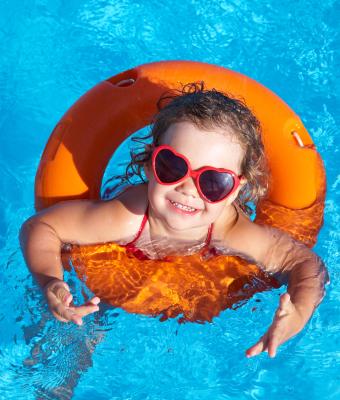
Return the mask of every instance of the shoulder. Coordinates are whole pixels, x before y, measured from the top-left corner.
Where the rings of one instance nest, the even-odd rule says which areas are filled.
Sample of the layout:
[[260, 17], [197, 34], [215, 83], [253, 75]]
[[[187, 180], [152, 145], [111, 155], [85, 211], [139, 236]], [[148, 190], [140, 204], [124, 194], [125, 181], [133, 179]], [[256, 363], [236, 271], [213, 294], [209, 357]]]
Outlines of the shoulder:
[[123, 241], [134, 236], [145, 213], [147, 206], [147, 189], [146, 185], [139, 185], [127, 189], [121, 194], [115, 198], [107, 201], [99, 200], [79, 200], [62, 202], [37, 214], [34, 219], [42, 222], [51, 226], [63, 242], [75, 242], [83, 244], [113, 241]]
[[228, 231], [227, 231], [223, 237], [221, 246], [233, 251], [237, 254], [242, 254], [247, 258], [255, 261], [260, 264], [265, 264], [269, 254], [283, 242], [286, 242], [286, 244], [292, 240], [288, 234], [267, 225], [260, 225], [254, 222], [245, 214], [241, 210], [237, 209], [237, 220], [233, 227]]
[[269, 246], [278, 234], [277, 230], [275, 230], [266, 225], [260, 225], [250, 220], [245, 214], [238, 212], [238, 219], [234, 226], [230, 231], [226, 233], [225, 238], [225, 244], [229, 244], [231, 247], [239, 249], [239, 247], [252, 249], [254, 247], [254, 243], [261, 241], [263, 247]]
[[242, 254], [249, 259], [261, 266], [269, 272], [281, 272], [284, 270], [289, 271], [294, 265], [308, 260], [314, 262], [316, 256], [306, 245], [296, 240], [286, 232], [268, 225], [260, 225], [252, 221], [243, 215], [240, 215], [238, 220], [234, 227], [225, 237], [223, 246], [233, 250], [238, 254]]
[[148, 205], [148, 201], [147, 184], [139, 184], [141, 185], [131, 186], [125, 190], [115, 198], [111, 200], [113, 204], [119, 204], [126, 212], [131, 213], [135, 215], [144, 215]]
[[101, 241], [121, 241], [130, 240], [136, 233], [145, 214], [148, 204], [147, 189], [147, 185], [136, 185], [128, 188], [122, 193], [112, 200], [99, 202], [93, 209], [93, 219], [102, 227], [105, 238], [101, 236]]

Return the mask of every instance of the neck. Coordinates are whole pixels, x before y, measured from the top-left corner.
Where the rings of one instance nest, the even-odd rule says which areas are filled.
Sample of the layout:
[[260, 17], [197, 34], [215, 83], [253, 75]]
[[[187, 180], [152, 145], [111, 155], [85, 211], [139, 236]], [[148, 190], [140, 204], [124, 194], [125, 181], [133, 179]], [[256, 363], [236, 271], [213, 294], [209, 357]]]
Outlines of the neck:
[[178, 230], [174, 229], [170, 226], [165, 223], [159, 218], [155, 214], [151, 207], [149, 209], [149, 216], [150, 236], [152, 239], [165, 238], [171, 241], [197, 241], [202, 240], [203, 236], [205, 238], [208, 230], [210, 225], [205, 226], [201, 226], [183, 230]]
[[219, 241], [225, 242], [225, 238], [226, 239], [228, 234], [230, 233], [237, 223], [239, 219], [239, 212], [237, 208], [234, 204], [232, 204], [225, 208], [222, 216], [218, 220], [215, 224], [215, 228], [214, 232], [216, 233], [215, 238], [215, 240], [221, 242]]
[[[165, 239], [171, 242], [173, 241], [194, 242], [201, 242], [206, 239], [206, 238], [210, 224], [181, 230], [174, 229], [159, 218], [151, 207], [149, 207], [149, 215], [148, 222], [149, 220], [150, 240]], [[234, 205], [228, 205], [225, 209], [220, 217], [215, 221], [213, 223], [215, 227], [214, 232], [216, 230], [222, 232], [225, 236], [234, 226], [238, 219], [238, 213]]]

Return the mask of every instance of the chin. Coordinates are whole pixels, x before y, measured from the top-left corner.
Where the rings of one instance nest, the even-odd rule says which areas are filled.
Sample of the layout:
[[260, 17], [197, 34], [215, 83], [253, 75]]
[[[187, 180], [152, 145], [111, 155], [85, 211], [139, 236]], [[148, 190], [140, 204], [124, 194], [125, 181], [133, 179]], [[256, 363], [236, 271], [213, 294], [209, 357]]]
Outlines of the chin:
[[178, 232], [183, 231], [194, 228], [198, 228], [198, 227], [202, 226], [202, 220], [198, 220], [194, 217], [190, 216], [189, 217], [180, 215], [166, 214], [164, 217], [164, 219], [169, 228], [173, 230]]

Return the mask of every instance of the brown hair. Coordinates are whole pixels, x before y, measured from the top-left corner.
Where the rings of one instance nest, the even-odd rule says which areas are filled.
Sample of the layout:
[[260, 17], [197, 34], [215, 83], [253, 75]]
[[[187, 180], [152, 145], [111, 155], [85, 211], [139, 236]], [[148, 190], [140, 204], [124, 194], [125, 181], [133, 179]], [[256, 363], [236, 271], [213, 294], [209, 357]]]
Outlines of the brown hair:
[[143, 143], [143, 149], [139, 151], [131, 151], [131, 160], [126, 169], [126, 174], [119, 178], [130, 183], [133, 176], [138, 176], [144, 183], [143, 170], [144, 165], [150, 161], [152, 151], [151, 147], [146, 146], [144, 141], [151, 138], [154, 146], [161, 144], [162, 136], [173, 123], [184, 122], [190, 122], [204, 130], [210, 130], [216, 128], [220, 130], [225, 128], [228, 133], [232, 133], [246, 152], [241, 167], [241, 173], [247, 180], [247, 184], [243, 186], [236, 200], [237, 204], [248, 214], [253, 213], [247, 203], [252, 202], [257, 204], [258, 200], [266, 194], [268, 183], [268, 168], [265, 156], [263, 144], [261, 140], [261, 128], [260, 123], [242, 99], [238, 99], [214, 89], [208, 91], [204, 87], [204, 82], [186, 84], [181, 90], [168, 92], [161, 97], [157, 104], [159, 112], [154, 117], [150, 134], [143, 137], [133, 138], [135, 142]]

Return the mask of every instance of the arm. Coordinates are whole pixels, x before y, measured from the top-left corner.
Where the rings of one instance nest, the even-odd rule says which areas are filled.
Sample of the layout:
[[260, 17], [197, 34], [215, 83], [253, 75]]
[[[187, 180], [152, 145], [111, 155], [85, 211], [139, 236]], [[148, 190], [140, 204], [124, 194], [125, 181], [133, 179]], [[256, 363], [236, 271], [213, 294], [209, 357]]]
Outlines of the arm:
[[328, 273], [321, 259], [302, 243], [298, 242], [282, 231], [266, 226], [260, 226], [242, 218], [233, 237], [242, 238], [242, 240], [233, 240], [232, 247], [254, 259], [256, 263], [262, 266], [264, 270], [276, 277], [281, 284], [287, 284], [287, 292], [281, 296], [279, 306], [276, 312], [271, 326], [255, 345], [248, 349], [246, 354], [249, 358], [266, 350], [272, 358], [276, 355], [277, 347], [301, 331], [324, 296], [325, 290], [325, 284], [329, 282]]
[[287, 291], [289, 294], [291, 300], [301, 317], [303, 324], [307, 323], [310, 318], [317, 307], [321, 302], [325, 294], [325, 286], [329, 281], [329, 276], [322, 260], [308, 249], [305, 250], [310, 252], [310, 258], [299, 262], [298, 260], [292, 264], [291, 268], [287, 271], [288, 275], [288, 284]]
[[40, 287], [43, 288], [51, 281], [55, 279], [63, 280], [63, 270], [61, 260], [61, 247], [62, 243], [60, 238], [54, 228], [42, 220], [37, 217], [32, 217], [24, 223], [20, 231], [20, 242], [22, 250], [27, 266]]
[[287, 234], [273, 228], [261, 227], [267, 237], [264, 241], [265, 247], [262, 251], [261, 259], [265, 269], [270, 273], [275, 275], [278, 280], [281, 284], [287, 284], [287, 291], [293, 304], [297, 309], [305, 323], [308, 321], [315, 309], [323, 299], [325, 292], [325, 284], [329, 282], [329, 276], [322, 260], [305, 245], [295, 240]]
[[61, 245], [66, 242], [76, 242], [84, 244], [118, 240], [129, 235], [129, 230], [133, 224], [127, 224], [123, 222], [130, 213], [122, 203], [114, 200], [109, 202], [97, 202], [85, 201], [73, 201], [60, 203], [41, 212], [32, 217], [23, 224], [20, 233], [20, 240], [23, 253], [29, 269], [36, 280], [43, 290], [50, 308], [54, 316], [61, 321], [72, 321], [81, 325], [81, 317], [97, 310], [98, 298], [94, 298], [84, 305], [75, 308], [72, 302], [72, 296], [67, 285], [63, 280], [63, 271], [61, 259]]
[[268, 351], [269, 356], [274, 357], [279, 346], [301, 331], [310, 318], [316, 308], [323, 299], [325, 292], [325, 286], [329, 281], [328, 273], [321, 259], [308, 248], [304, 245], [296, 241], [288, 235], [272, 228], [266, 228], [262, 227], [268, 237], [264, 241], [265, 247], [262, 255], [263, 265], [268, 272], [275, 275], [281, 284], [287, 284], [287, 292], [281, 296], [279, 306], [275, 314], [272, 325], [261, 339], [247, 351], [247, 356], [250, 357], [258, 354], [263, 351]]
[[68, 286], [63, 280], [63, 269], [61, 259], [61, 245], [69, 238], [82, 238], [83, 231], [78, 225], [85, 216], [86, 211], [90, 206], [89, 202], [66, 202], [50, 208], [32, 217], [23, 224], [20, 233], [20, 238], [21, 246], [26, 263], [33, 276], [43, 290], [45, 296], [52, 314], [59, 320], [65, 322], [72, 321], [78, 325], [82, 325], [82, 317], [88, 314], [98, 310], [99, 298], [92, 298], [88, 303], [79, 307], [75, 307], [72, 303], [73, 298]]
[[94, 243], [103, 240], [108, 240], [109, 235], [103, 221], [107, 221], [106, 214], [111, 205], [101, 204], [100, 202], [80, 201], [62, 202], [37, 214], [26, 221], [23, 225], [20, 232], [20, 240], [23, 253], [29, 269], [41, 287], [43, 287], [54, 279], [62, 279], [63, 275], [63, 270], [61, 260], [61, 247], [63, 243], [71, 242], [88, 243]]

